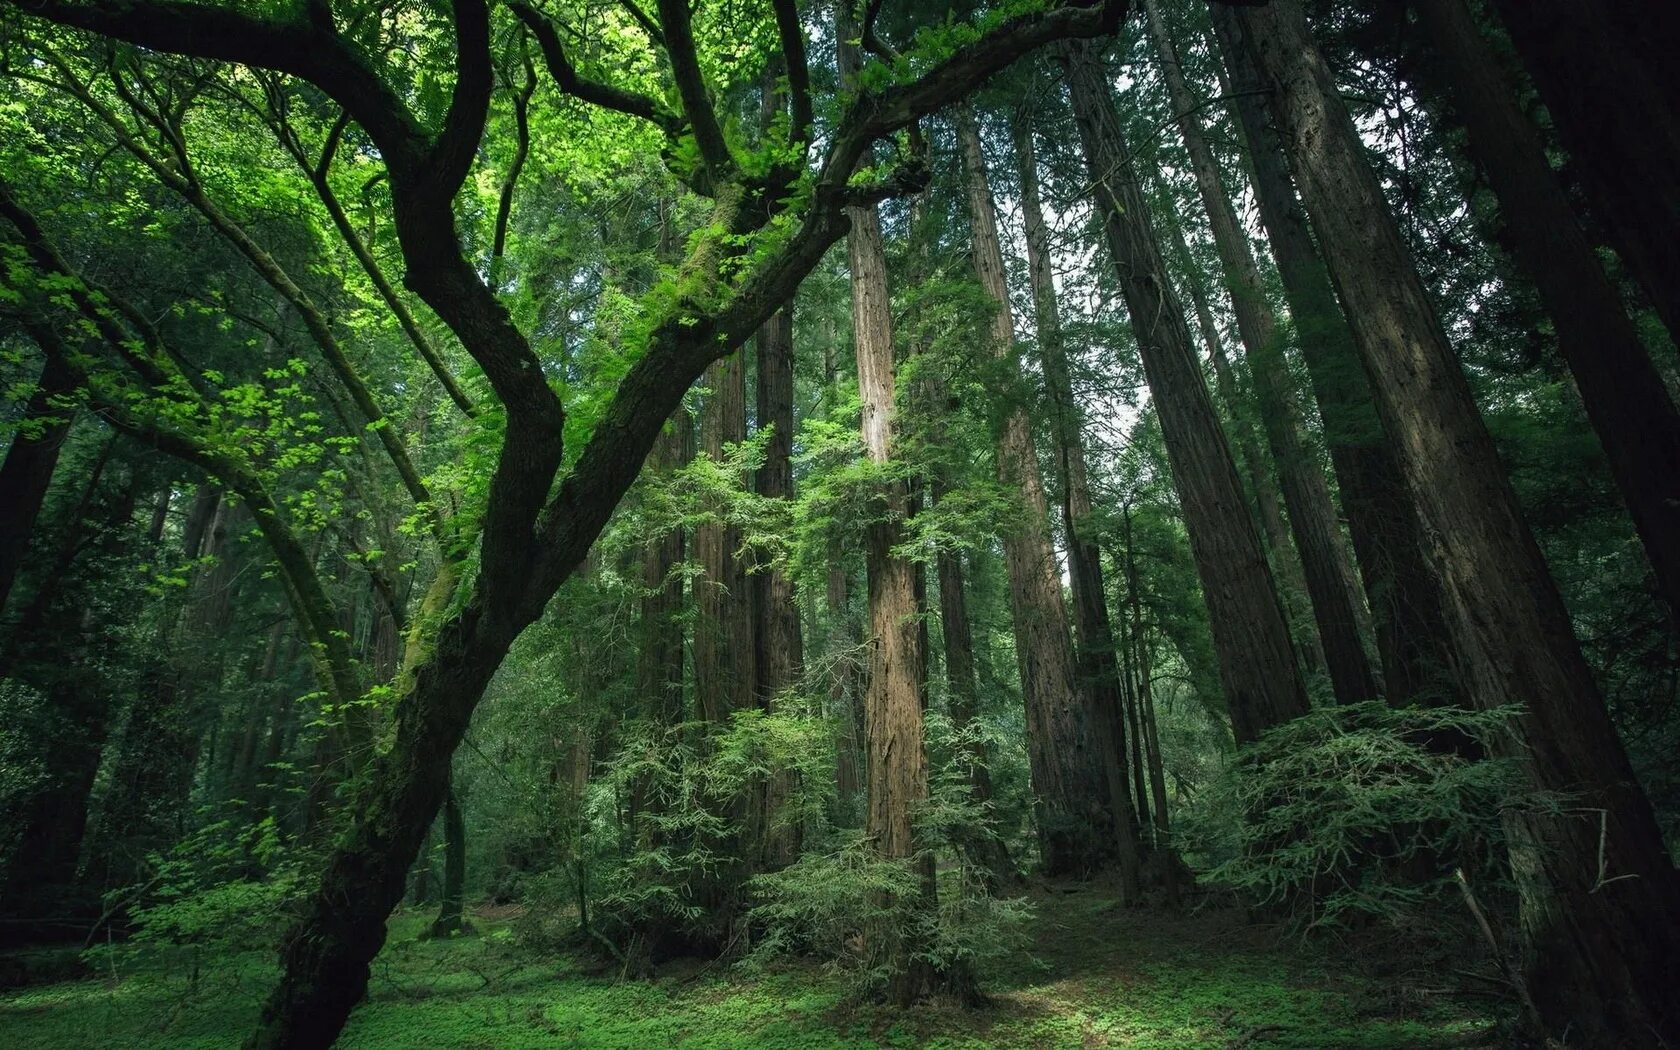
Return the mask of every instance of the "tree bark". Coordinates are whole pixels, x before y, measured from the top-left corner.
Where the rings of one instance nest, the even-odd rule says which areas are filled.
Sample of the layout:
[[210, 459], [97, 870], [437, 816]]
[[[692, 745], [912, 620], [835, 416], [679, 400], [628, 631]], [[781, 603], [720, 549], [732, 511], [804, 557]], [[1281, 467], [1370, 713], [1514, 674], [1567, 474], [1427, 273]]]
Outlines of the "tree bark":
[[[1020, 499], [1020, 517], [1003, 537], [1020, 678], [1026, 707], [1031, 778], [1037, 805], [1042, 868], [1049, 875], [1087, 873], [1116, 856], [1118, 823], [1127, 823], [1129, 807], [1117, 811], [1108, 766], [1121, 761], [1115, 738], [1118, 721], [1094, 708], [1093, 698], [1080, 689], [1057, 561], [1050, 542], [1047, 503], [1026, 404], [1010, 405], [997, 437], [998, 481]], [[1009, 376], [1018, 373], [1013, 322], [993, 200], [977, 130], [970, 109], [961, 106], [955, 119], [967, 182], [975, 267], [982, 287], [997, 305], [990, 335], [993, 354], [1006, 363]]]
[[[1517, 261], [1535, 283], [1543, 306], [1554, 322], [1559, 351], [1567, 363], [1587, 415], [1604, 448], [1614, 477], [1655, 572], [1657, 587], [1672, 616], [1680, 613], [1680, 417], [1665, 385], [1548, 164], [1537, 131], [1516, 104], [1464, 0], [1413, 0], [1413, 6], [1443, 62], [1451, 86], [1453, 108], [1468, 132], [1470, 151], [1497, 194]], [[1680, 214], [1677, 210], [1665, 239], [1672, 244], [1680, 227]]]
[[1680, 1040], [1680, 1005], [1672, 994], [1680, 975], [1680, 889], [1648, 801], [1639, 787], [1571, 628], [1570, 621], [1434, 310], [1300, 8], [1287, 0], [1275, 1], [1239, 12], [1258, 67], [1277, 96], [1287, 148], [1386, 428], [1429, 539], [1460, 650], [1457, 666], [1479, 706], [1525, 705], [1512, 733], [1495, 746], [1520, 761], [1533, 787], [1571, 799], [1563, 813], [1510, 811], [1505, 823], [1519, 900], [1525, 978], [1550, 1032], [1591, 1046], [1644, 1046]]
[[1188, 85], [1156, 0], [1145, 0], [1147, 19], [1221, 263], [1253, 379], [1263, 427], [1279, 479], [1334, 694], [1340, 703], [1360, 703], [1377, 697], [1377, 689], [1359, 630], [1358, 594], [1337, 524], [1336, 512], [1321, 469], [1303, 439], [1299, 407], [1274, 312], [1240, 219], [1220, 178], [1217, 162], [1205, 139], [1195, 97]]
[[1295, 193], [1286, 158], [1238, 19], [1228, 7], [1215, 5], [1211, 12], [1248, 151], [1257, 206], [1279, 273], [1315, 397], [1373, 619], [1387, 698], [1392, 705], [1452, 703], [1460, 692], [1446, 671], [1453, 659], [1441, 591], [1426, 560], [1421, 526], [1380, 419], [1347, 323]]
[[1181, 309], [1171, 289], [1114, 108], [1098, 49], [1090, 44], [1057, 44], [1054, 54], [1066, 70], [1080, 136], [1110, 252], [1121, 281], [1155, 408], [1160, 420], [1205, 599], [1233, 730], [1239, 743], [1251, 742], [1267, 729], [1306, 712], [1308, 703], [1285, 617], [1253, 520], [1248, 515], [1234, 464], [1192, 347]]
[[[761, 497], [786, 501], [793, 498], [792, 450], [794, 427], [794, 399], [792, 306], [779, 310], [759, 331], [757, 338], [757, 424], [771, 429], [763, 463], [756, 475], [757, 491]], [[803, 674], [803, 648], [799, 612], [792, 580], [778, 566], [761, 567], [754, 577], [756, 701], [769, 710], [784, 691], [797, 685]], [[802, 834], [798, 825], [779, 826], [779, 813], [793, 788], [789, 773], [774, 773], [765, 787], [765, 827], [764, 860], [773, 866], [785, 866], [797, 857]]]
[[[754, 671], [754, 622], [751, 590], [743, 558], [738, 555], [742, 538], [739, 528], [725, 520], [708, 520], [695, 528], [695, 550], [703, 575], [694, 581], [696, 608], [694, 645], [696, 690], [701, 716], [709, 722], [724, 723], [733, 711], [752, 708], [756, 683]], [[700, 452], [721, 464], [726, 446], [746, 439], [745, 380], [745, 355], [738, 351], [714, 363], [707, 371], [708, 396], [700, 415]]]
[[446, 938], [465, 931], [463, 916], [466, 857], [465, 822], [458, 796], [452, 783], [445, 794], [443, 805], [443, 822], [445, 846], [444, 873], [439, 913], [430, 928], [430, 936]]

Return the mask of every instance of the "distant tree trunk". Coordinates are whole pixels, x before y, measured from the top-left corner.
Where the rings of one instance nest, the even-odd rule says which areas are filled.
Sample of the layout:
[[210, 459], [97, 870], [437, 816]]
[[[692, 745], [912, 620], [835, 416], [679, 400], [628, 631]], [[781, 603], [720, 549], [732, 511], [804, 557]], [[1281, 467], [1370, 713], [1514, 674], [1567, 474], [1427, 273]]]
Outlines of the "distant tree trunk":
[[1319, 464], [1304, 441], [1298, 404], [1276, 320], [1246, 234], [1220, 176], [1216, 160], [1204, 137], [1196, 99], [1186, 80], [1156, 0], [1144, 0], [1148, 22], [1231, 296], [1239, 333], [1247, 353], [1264, 430], [1279, 479], [1334, 694], [1341, 703], [1357, 703], [1376, 698], [1377, 689], [1359, 630], [1359, 596], [1338, 527], [1335, 508]]
[[[1113, 807], [1120, 794], [1110, 791], [1108, 765], [1123, 761], [1115, 739], [1118, 724], [1113, 715], [1094, 710], [1091, 698], [1079, 687], [1057, 561], [1050, 542], [1047, 505], [1027, 405], [1017, 403], [1009, 408], [996, 441], [999, 483], [1021, 499], [1021, 518], [1003, 538], [1018, 661], [1026, 709], [1032, 785], [1040, 810], [1038, 817], [1043, 869], [1047, 875], [1085, 873], [1116, 855], [1117, 824], [1129, 824], [1129, 807], [1118, 811]], [[1016, 375], [1014, 329], [993, 202], [977, 130], [969, 108], [957, 109], [957, 131], [967, 179], [975, 265], [982, 286], [997, 304], [991, 331], [992, 351]]]
[[451, 784], [444, 798], [442, 813], [445, 844], [444, 873], [439, 913], [430, 928], [430, 936], [447, 938], [464, 930], [463, 913], [466, 857], [465, 822], [458, 795]]
[[[46, 725], [39, 782], [3, 816], [16, 831], [12, 862], [0, 884], [0, 915], [14, 921], [42, 921], [38, 932], [63, 932], [64, 921], [97, 907], [97, 896], [82, 892], [76, 881], [82, 848], [88, 828], [89, 803], [112, 720], [110, 689], [93, 665], [62, 662], [61, 652], [93, 653], [116, 642], [105, 630], [112, 626], [95, 621], [75, 588], [49, 577], [34, 596], [8, 646], [8, 672], [37, 687], [45, 698]], [[118, 486], [104, 486], [104, 458], [97, 463], [53, 561], [54, 577], [63, 577], [78, 560], [94, 556], [121, 559], [133, 537], [131, 520], [139, 499], [140, 479], [130, 476]]]
[[[677, 525], [646, 544], [642, 559], [641, 642], [638, 653], [638, 685], [650, 719], [658, 726], [669, 727], [683, 720], [684, 657], [682, 624], [683, 578], [677, 571], [685, 556], [685, 532]], [[646, 470], [653, 475], [685, 467], [694, 455], [693, 424], [686, 409], [679, 409], [665, 427], [649, 456]]]
[[[733, 711], [752, 707], [756, 683], [754, 669], [754, 620], [751, 590], [743, 559], [737, 556], [741, 543], [740, 529], [724, 521], [708, 521], [695, 528], [695, 552], [704, 575], [694, 581], [696, 608], [694, 644], [695, 685], [701, 717], [713, 723], [725, 722]], [[709, 392], [700, 419], [700, 451], [721, 463], [726, 445], [746, 440], [745, 353], [738, 351], [710, 365], [705, 376]]]
[[[1630, 272], [1642, 286], [1673, 339], [1680, 344], [1680, 197], [1680, 75], [1673, 72], [1680, 49], [1680, 17], [1671, 4], [1626, 0], [1575, 3], [1568, 0], [1492, 0], [1534, 83], [1587, 194], [1587, 206], [1602, 223]], [[1563, 237], [1571, 234], [1547, 230], [1530, 232], [1533, 236]], [[1513, 227], [1525, 221], [1512, 216]]]
[[1492, 442], [1326, 65], [1295, 2], [1277, 1], [1239, 12], [1258, 66], [1277, 97], [1285, 139], [1305, 203], [1343, 302], [1384, 423], [1432, 544], [1460, 649], [1459, 670], [1480, 706], [1524, 704], [1514, 733], [1495, 742], [1498, 749], [1519, 759], [1533, 787], [1571, 799], [1563, 813], [1507, 811], [1506, 826], [1519, 898], [1525, 976], [1544, 1023], [1553, 1033], [1594, 1046], [1644, 1046], [1680, 1042], [1680, 1001], [1671, 993], [1680, 981], [1680, 889], [1648, 801], [1638, 785], [1574, 635], [1566, 610], [1521, 512]]
[[1199, 334], [1214, 374], [1213, 394], [1229, 419], [1230, 448], [1240, 472], [1249, 482], [1260, 530], [1289, 623], [1304, 625], [1294, 633], [1299, 657], [1310, 675], [1325, 670], [1325, 659], [1316, 629], [1305, 625], [1310, 616], [1304, 571], [1287, 524], [1270, 459], [1262, 450], [1253, 406], [1224, 347], [1224, 341], [1212, 313], [1199, 264], [1193, 258], [1177, 215], [1169, 207], [1157, 213], [1165, 238], [1165, 247], [1174, 254], [1182, 270], [1183, 286], [1191, 301]]
[[75, 372], [54, 348], [42, 347], [46, 356], [34, 390], [14, 427], [13, 437], [0, 468], [0, 611], [4, 610], [9, 593], [27, 553], [34, 525], [51, 480], [75, 411], [60, 402], [75, 390]]
[[[1412, 0], [1443, 64], [1452, 88], [1452, 106], [1468, 132], [1470, 150], [1497, 194], [1518, 263], [1534, 281], [1543, 305], [1555, 324], [1559, 351], [1567, 362], [1587, 415], [1604, 448], [1614, 477], [1655, 571], [1658, 588], [1672, 616], [1680, 612], [1680, 415], [1547, 161], [1538, 133], [1513, 99], [1464, 0]], [[1680, 238], [1680, 211], [1673, 213], [1666, 239], [1669, 244]]]
[[1375, 405], [1350, 330], [1298, 202], [1281, 143], [1261, 93], [1265, 90], [1244, 43], [1241, 24], [1230, 7], [1215, 5], [1210, 9], [1230, 79], [1234, 103], [1249, 150], [1257, 207], [1273, 253], [1315, 395], [1373, 618], [1387, 697], [1392, 705], [1453, 702], [1460, 692], [1446, 670], [1453, 658], [1441, 590], [1426, 559], [1421, 527]]
[[1182, 867], [1170, 842], [1170, 823], [1153, 688], [1153, 664], [1148, 634], [1143, 616], [1142, 589], [1137, 564], [1130, 505], [1122, 505], [1124, 532], [1126, 599], [1130, 621], [1130, 634], [1137, 656], [1137, 691], [1139, 719], [1142, 726], [1148, 772], [1155, 842], [1166, 872], [1165, 883], [1170, 900], [1176, 906], [1179, 897]]
[[[649, 723], [654, 746], [665, 747], [674, 728], [684, 721], [684, 685], [683, 574], [679, 571], [685, 557], [685, 530], [677, 524], [647, 541], [642, 550], [640, 572], [642, 591], [636, 673], [642, 713]], [[656, 478], [687, 465], [694, 455], [693, 422], [687, 410], [679, 408], [661, 431], [644, 468], [645, 475]], [[631, 783], [627, 837], [631, 848], [652, 847], [660, 840], [653, 821], [645, 819], [650, 805], [648, 776], [641, 776]]]
[[1013, 131], [1019, 173], [1030, 282], [1034, 298], [1036, 332], [1045, 383], [1050, 398], [1058, 478], [1077, 635], [1079, 679], [1088, 692], [1092, 724], [1107, 724], [1111, 746], [1103, 749], [1115, 828], [1123, 898], [1135, 901], [1140, 891], [1141, 851], [1138, 840], [1138, 817], [1126, 791], [1125, 732], [1121, 718], [1122, 690], [1099, 553], [1093, 533], [1092, 503], [1083, 438], [1084, 417], [1075, 398], [1053, 278], [1049, 231], [1042, 212], [1036, 154], [1030, 124], [1018, 114]]
[[[757, 426], [771, 428], [764, 461], [757, 473], [757, 494], [768, 499], [791, 500], [793, 495], [792, 452], [794, 425], [794, 403], [792, 306], [776, 312], [757, 334]], [[756, 700], [762, 707], [771, 708], [780, 694], [798, 683], [803, 674], [803, 642], [793, 582], [779, 567], [762, 568], [754, 576], [756, 624]], [[797, 824], [779, 828], [779, 813], [793, 789], [789, 773], [777, 773], [765, 787], [765, 827], [764, 860], [772, 866], [784, 866], [797, 857], [802, 834]]]
[[1159, 417], [1208, 611], [1223, 686], [1235, 736], [1242, 744], [1253, 740], [1266, 729], [1306, 712], [1308, 703], [1284, 613], [1253, 522], [1247, 513], [1236, 469], [1194, 353], [1181, 309], [1172, 291], [1123, 138], [1097, 47], [1081, 43], [1057, 45], [1054, 53], [1067, 72], [1079, 132], [1109, 248], [1120, 277], [1156, 412]]

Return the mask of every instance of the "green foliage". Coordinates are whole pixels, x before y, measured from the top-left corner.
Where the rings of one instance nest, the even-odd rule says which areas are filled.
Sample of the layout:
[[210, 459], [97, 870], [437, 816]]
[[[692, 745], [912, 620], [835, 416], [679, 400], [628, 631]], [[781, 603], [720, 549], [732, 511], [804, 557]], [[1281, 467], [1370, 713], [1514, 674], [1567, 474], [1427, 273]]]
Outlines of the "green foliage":
[[151, 857], [152, 874], [145, 883], [111, 894], [113, 902], [134, 901], [128, 916], [133, 929], [132, 945], [143, 950], [191, 947], [224, 951], [273, 944], [285, 928], [287, 915], [307, 889], [306, 866], [309, 860], [284, 844], [272, 816], [250, 823], [233, 816], [207, 823], [182, 839], [165, 855]]
[[1379, 702], [1320, 709], [1273, 729], [1240, 754], [1182, 826], [1182, 841], [1213, 866], [1206, 880], [1227, 885], [1261, 906], [1279, 907], [1305, 928], [1350, 924], [1362, 916], [1399, 924], [1440, 899], [1456, 867], [1480, 875], [1497, 875], [1502, 816], [1513, 807], [1553, 805], [1555, 801], [1527, 793], [1515, 758], [1464, 758], [1463, 748], [1483, 749], [1507, 729], [1518, 709], [1390, 708]]

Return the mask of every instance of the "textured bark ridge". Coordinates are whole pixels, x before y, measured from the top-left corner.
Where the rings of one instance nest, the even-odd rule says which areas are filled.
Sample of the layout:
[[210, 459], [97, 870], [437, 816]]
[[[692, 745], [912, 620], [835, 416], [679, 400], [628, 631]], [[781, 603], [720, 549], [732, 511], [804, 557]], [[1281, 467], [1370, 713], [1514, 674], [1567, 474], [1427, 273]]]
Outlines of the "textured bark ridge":
[[1680, 976], [1680, 892], [1649, 803], [1639, 788], [1572, 631], [1568, 615], [1530, 532], [1460, 369], [1297, 3], [1276, 0], [1265, 7], [1240, 12], [1256, 63], [1277, 97], [1287, 149], [1370, 382], [1447, 597], [1448, 617], [1461, 646], [1456, 668], [1479, 705], [1523, 704], [1524, 710], [1502, 748], [1523, 763], [1533, 786], [1573, 800], [1561, 814], [1512, 812], [1506, 820], [1517, 887], [1528, 990], [1550, 1032], [1594, 1046], [1647, 1046], [1680, 1039], [1680, 1007], [1672, 993]]
[[1159, 415], [1207, 606], [1226, 701], [1238, 742], [1252, 741], [1267, 728], [1306, 712], [1308, 703], [1284, 614], [1254, 523], [1247, 511], [1232, 457], [1191, 345], [1182, 310], [1168, 282], [1146, 206], [1135, 179], [1103, 70], [1100, 50], [1091, 44], [1061, 44], [1053, 53], [1066, 71], [1087, 168], [1103, 218], [1106, 240], [1122, 284], [1155, 409]]

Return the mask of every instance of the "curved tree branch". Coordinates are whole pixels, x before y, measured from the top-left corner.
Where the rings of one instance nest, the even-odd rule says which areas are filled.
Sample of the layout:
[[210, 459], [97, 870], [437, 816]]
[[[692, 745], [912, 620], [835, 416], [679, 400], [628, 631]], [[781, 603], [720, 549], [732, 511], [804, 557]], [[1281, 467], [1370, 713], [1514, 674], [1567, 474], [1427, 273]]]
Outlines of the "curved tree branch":
[[634, 116], [654, 124], [670, 137], [680, 134], [682, 123], [680, 118], [666, 110], [650, 97], [585, 78], [579, 74], [567, 55], [552, 21], [527, 4], [515, 1], [508, 4], [509, 8], [536, 38], [550, 74], [562, 92], [588, 103]]

